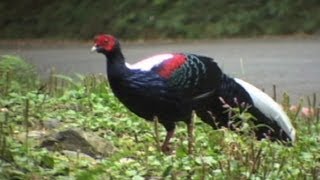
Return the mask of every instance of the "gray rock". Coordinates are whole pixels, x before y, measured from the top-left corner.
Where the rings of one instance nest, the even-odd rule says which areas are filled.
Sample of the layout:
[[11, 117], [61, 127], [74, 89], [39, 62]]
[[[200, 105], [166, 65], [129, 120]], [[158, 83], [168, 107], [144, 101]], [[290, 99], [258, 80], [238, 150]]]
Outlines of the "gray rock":
[[59, 127], [60, 125], [61, 127], [61, 123], [59, 119], [51, 119], [43, 121], [43, 124], [44, 128], [49, 129], [54, 129]]
[[69, 129], [61, 131], [54, 133], [46, 137], [42, 142], [40, 146], [46, 148], [51, 151], [62, 151], [66, 150], [85, 154], [92, 157], [93, 158], [98, 158], [106, 156], [110, 156], [112, 154], [116, 151], [115, 147], [104, 139], [100, 137], [94, 133], [90, 133], [79, 130], [72, 129]]

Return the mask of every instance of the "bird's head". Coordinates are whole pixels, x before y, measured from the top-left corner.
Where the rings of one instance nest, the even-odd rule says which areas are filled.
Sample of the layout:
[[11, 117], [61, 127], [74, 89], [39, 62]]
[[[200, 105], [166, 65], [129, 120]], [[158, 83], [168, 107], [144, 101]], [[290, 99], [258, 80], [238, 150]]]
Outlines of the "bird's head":
[[91, 49], [91, 52], [93, 52], [95, 51], [99, 53], [108, 54], [114, 52], [118, 47], [119, 49], [119, 44], [116, 38], [110, 35], [104, 34], [100, 35], [97, 35], [94, 39], [94, 45]]

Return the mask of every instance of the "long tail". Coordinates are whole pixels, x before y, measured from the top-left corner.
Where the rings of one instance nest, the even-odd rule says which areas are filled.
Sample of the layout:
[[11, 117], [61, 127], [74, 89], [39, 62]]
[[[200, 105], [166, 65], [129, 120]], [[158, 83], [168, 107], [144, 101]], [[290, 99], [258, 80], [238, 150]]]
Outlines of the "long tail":
[[277, 103], [269, 96], [254, 86], [240, 79], [235, 78], [235, 81], [243, 87], [247, 92], [250, 96], [253, 102], [253, 106], [255, 107], [269, 119], [269, 121], [275, 121], [278, 126], [290, 137], [291, 141], [295, 141], [296, 133], [295, 129], [291, 123], [289, 118], [278, 103]]
[[[234, 79], [224, 75], [222, 79], [221, 87], [217, 87], [216, 91], [208, 96], [205, 96], [206, 100], [201, 99], [201, 103], [198, 103], [197, 115], [205, 122], [209, 124], [215, 128], [225, 127], [229, 127], [230, 123], [230, 119], [227, 113], [225, 108], [223, 107], [225, 103], [232, 107], [237, 107], [239, 104], [244, 103], [250, 105], [249, 112], [258, 120], [254, 121], [257, 124], [261, 124], [268, 125], [258, 129], [256, 133], [257, 138], [261, 139], [265, 137], [271, 136], [272, 139], [276, 139], [295, 142], [296, 133], [295, 130], [286, 114], [278, 104], [271, 98], [266, 94], [257, 88], [250, 84], [242, 80], [238, 79]], [[270, 134], [270, 128], [265, 128], [270, 126], [273, 132]], [[222, 98], [226, 102], [221, 102]], [[237, 100], [237, 103], [234, 101]]]

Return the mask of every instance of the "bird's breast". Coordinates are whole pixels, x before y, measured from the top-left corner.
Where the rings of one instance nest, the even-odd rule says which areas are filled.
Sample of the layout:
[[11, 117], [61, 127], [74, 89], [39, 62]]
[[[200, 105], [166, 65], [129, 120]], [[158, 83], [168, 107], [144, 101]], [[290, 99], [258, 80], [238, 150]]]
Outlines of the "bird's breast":
[[[182, 117], [187, 117], [191, 112], [191, 108], [188, 104], [183, 104], [175, 99], [173, 94], [171, 98], [167, 91], [162, 88], [159, 84], [152, 86], [144, 85], [144, 82], [135, 82], [119, 81], [115, 82], [111, 80], [110, 83], [112, 89], [116, 97], [131, 111], [137, 115], [148, 120], [152, 120], [154, 116], [157, 116], [161, 119], [167, 119], [171, 120], [176, 121], [182, 120]], [[154, 84], [155, 82], [150, 83]]]

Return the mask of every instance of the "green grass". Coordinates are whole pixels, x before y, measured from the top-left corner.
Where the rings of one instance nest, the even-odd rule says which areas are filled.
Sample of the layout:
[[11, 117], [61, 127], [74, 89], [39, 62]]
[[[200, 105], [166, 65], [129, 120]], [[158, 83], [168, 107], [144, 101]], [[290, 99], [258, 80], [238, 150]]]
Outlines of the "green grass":
[[[162, 178], [175, 179], [275, 179], [318, 179], [320, 175], [320, 137], [319, 110], [314, 116], [306, 118], [302, 117], [296, 113], [288, 112], [297, 131], [297, 141], [292, 147], [270, 142], [266, 140], [258, 141], [249, 136], [242, 136], [227, 130], [213, 130], [198, 119], [195, 122], [195, 147], [193, 155], [188, 155], [187, 129], [185, 123], [178, 123], [176, 136], [173, 140], [173, 146], [176, 152], [171, 155], [165, 155], [158, 151], [154, 131], [154, 124], [139, 118], [127, 110], [114, 96], [109, 87], [105, 77], [98, 75], [93, 75], [85, 77], [79, 75], [79, 80], [74, 81], [67, 77], [53, 74], [47, 82], [38, 82], [24, 91], [19, 91], [17, 87], [11, 89], [11, 85], [17, 86], [22, 83], [11, 83], [17, 80], [10, 76], [9, 81], [5, 74], [0, 82], [5, 83], [10, 83], [0, 87], [0, 179], [124, 179]], [[112, 155], [95, 160], [76, 157], [71, 158], [59, 152], [52, 152], [35, 145], [34, 139], [28, 137], [28, 133], [37, 130], [41, 130], [43, 122], [52, 119], [58, 119], [63, 122], [63, 128], [76, 127], [89, 131], [98, 132], [102, 138], [114, 145], [118, 149]], [[159, 129], [160, 138], [162, 141], [166, 133], [162, 125]], [[290, 104], [289, 97], [285, 96], [283, 104], [286, 110]], [[310, 106], [318, 107], [319, 102], [315, 98], [309, 102]], [[23, 141], [18, 137], [21, 133], [25, 133], [27, 137]], [[35, 76], [26, 77], [37, 81]]]

